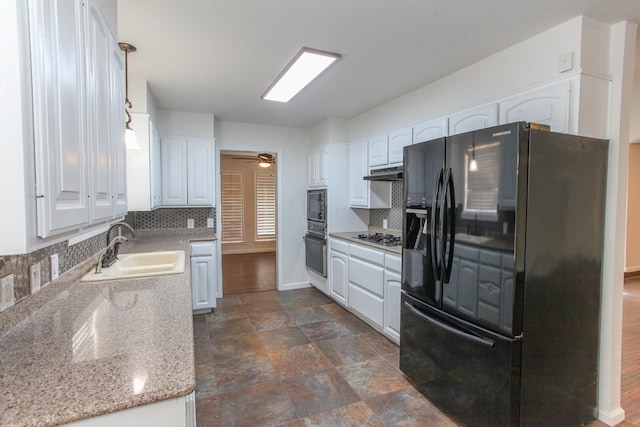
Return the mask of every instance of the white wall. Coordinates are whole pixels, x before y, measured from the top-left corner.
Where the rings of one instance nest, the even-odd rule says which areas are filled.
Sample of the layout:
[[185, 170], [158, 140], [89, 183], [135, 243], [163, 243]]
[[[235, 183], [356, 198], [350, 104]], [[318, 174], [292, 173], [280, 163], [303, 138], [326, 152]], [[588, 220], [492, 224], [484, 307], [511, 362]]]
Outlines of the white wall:
[[157, 116], [156, 126], [160, 135], [201, 137], [210, 138], [214, 137], [214, 114], [184, 112], [169, 110], [164, 110], [158, 109]]
[[[276, 152], [277, 169], [278, 173], [277, 178], [277, 224], [278, 230], [277, 253], [278, 289], [283, 290], [308, 285], [308, 277], [305, 266], [305, 252], [302, 238], [306, 231], [307, 156], [310, 146], [310, 131], [306, 129], [271, 126], [220, 121], [215, 124], [216, 148], [220, 150]], [[218, 175], [217, 181], [221, 182]]]
[[[373, 109], [349, 121], [351, 142], [357, 140], [424, 122], [428, 120], [444, 116], [460, 110], [547, 82], [566, 77], [570, 74], [579, 72], [582, 66], [589, 67], [587, 71], [602, 74], [602, 41], [598, 44], [592, 43], [594, 49], [600, 53], [599, 61], [589, 56], [582, 65], [581, 44], [583, 33], [587, 33], [592, 40], [602, 29], [602, 24], [589, 18], [578, 17], [495, 54], [429, 85], [420, 88]], [[566, 73], [558, 73], [558, 57], [568, 52], [573, 52], [574, 69]]]

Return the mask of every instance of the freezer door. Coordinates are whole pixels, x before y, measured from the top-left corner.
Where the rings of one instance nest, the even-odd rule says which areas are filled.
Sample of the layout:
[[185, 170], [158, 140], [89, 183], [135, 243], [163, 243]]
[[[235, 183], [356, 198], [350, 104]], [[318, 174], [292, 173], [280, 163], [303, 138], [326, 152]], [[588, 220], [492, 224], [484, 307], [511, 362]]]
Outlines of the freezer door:
[[437, 205], [442, 194], [442, 188], [444, 173], [445, 151], [445, 138], [440, 138], [433, 140], [412, 145], [404, 148], [404, 200], [403, 213], [404, 217], [402, 271], [402, 288], [407, 292], [422, 300], [439, 307], [442, 303], [442, 286], [439, 279], [440, 271], [439, 259], [434, 258], [433, 246], [441, 247], [441, 236], [434, 234], [433, 218], [440, 216], [440, 211]]
[[456, 319], [441, 311], [422, 303], [403, 292], [401, 314], [400, 368], [428, 398], [448, 415], [470, 426], [502, 426], [519, 425], [519, 372], [521, 341], [507, 338]]

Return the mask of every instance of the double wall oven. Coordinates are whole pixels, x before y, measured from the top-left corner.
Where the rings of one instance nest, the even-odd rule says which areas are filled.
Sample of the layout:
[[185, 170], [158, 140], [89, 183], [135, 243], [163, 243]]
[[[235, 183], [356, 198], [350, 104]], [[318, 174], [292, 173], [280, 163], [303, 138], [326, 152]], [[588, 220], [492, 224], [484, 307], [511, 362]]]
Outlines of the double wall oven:
[[327, 277], [327, 245], [326, 234], [327, 230], [326, 215], [326, 205], [327, 189], [313, 189], [307, 191], [307, 234], [304, 236], [306, 265], [307, 269], [323, 277]]

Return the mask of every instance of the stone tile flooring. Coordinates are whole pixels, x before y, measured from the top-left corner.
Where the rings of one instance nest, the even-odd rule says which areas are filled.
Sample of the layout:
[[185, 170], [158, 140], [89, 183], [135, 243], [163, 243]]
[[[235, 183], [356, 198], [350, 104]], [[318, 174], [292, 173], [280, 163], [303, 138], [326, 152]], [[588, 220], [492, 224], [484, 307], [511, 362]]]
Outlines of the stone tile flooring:
[[313, 288], [281, 292], [273, 291], [229, 296], [218, 300], [218, 308], [211, 314], [194, 316], [194, 329], [197, 385], [196, 390], [197, 427], [232, 426], [359, 426], [457, 426], [412, 387], [398, 369], [398, 347], [393, 343]]
[[[194, 316], [196, 375], [197, 427], [238, 426], [334, 427], [457, 426], [410, 385], [398, 369], [399, 351], [396, 345], [315, 289], [308, 288], [281, 292], [271, 291], [233, 295], [220, 299], [214, 313]], [[602, 421], [595, 420], [588, 427], [607, 427]], [[625, 421], [617, 427], [630, 427], [636, 424]]]

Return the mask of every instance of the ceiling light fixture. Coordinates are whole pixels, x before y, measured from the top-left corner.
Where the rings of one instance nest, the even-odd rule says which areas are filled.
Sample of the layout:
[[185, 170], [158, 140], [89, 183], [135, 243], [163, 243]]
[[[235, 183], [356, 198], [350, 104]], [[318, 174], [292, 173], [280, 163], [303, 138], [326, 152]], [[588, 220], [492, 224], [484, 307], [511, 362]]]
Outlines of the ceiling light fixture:
[[303, 47], [287, 65], [265, 92], [261, 98], [267, 100], [281, 102], [287, 102], [319, 75], [334, 62], [342, 56], [340, 54], [322, 51], [306, 47]]
[[129, 109], [133, 108], [128, 96], [128, 54], [134, 52], [138, 49], [130, 44], [121, 42], [118, 43], [121, 50], [125, 52], [125, 110], [127, 117], [125, 135], [125, 141], [127, 149], [141, 149], [140, 145], [138, 144], [136, 135], [130, 125], [132, 118]]

